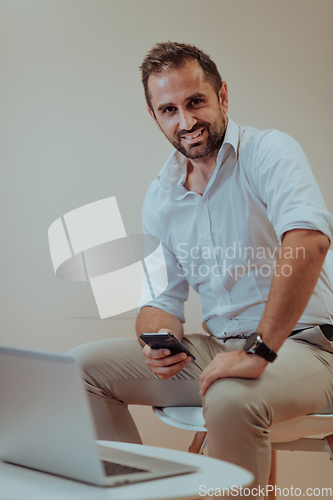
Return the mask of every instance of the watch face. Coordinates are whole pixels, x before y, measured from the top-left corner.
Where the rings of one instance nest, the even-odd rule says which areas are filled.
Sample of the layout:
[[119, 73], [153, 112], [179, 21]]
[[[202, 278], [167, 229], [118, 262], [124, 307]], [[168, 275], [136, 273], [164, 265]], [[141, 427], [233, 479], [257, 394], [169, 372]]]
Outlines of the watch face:
[[244, 346], [244, 350], [247, 351], [257, 343], [258, 336], [260, 340], [258, 333], [254, 332], [256, 333], [251, 334], [247, 339]]
[[270, 350], [262, 340], [261, 336], [258, 332], [254, 332], [256, 333], [251, 334], [246, 341], [244, 347], [244, 351], [249, 354], [256, 354], [263, 358], [267, 361], [272, 362], [277, 358], [277, 354], [274, 351]]

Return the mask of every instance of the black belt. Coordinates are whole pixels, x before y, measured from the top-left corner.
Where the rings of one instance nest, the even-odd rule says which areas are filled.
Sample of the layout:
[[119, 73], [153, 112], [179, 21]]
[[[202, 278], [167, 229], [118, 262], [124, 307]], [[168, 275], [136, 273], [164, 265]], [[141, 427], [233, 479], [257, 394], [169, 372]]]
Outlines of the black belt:
[[[318, 325], [324, 335], [329, 341], [333, 341], [333, 325], [329, 324], [325, 324], [323, 325]], [[219, 339], [225, 342], [230, 339], [244, 339], [248, 338], [248, 335], [240, 334], [241, 335], [232, 336], [224, 338]], [[292, 331], [292, 333], [288, 336], [290, 337], [298, 333], [305, 331], [305, 330], [313, 328], [314, 327], [309, 327], [307, 328]]]
[[[322, 325], [318, 325], [320, 328], [325, 337], [330, 341], [333, 341], [333, 325], [329, 324], [326, 324]], [[308, 328], [297, 330], [292, 331], [292, 333], [288, 336], [290, 337], [296, 334], [304, 331], [314, 327], [310, 327]]]

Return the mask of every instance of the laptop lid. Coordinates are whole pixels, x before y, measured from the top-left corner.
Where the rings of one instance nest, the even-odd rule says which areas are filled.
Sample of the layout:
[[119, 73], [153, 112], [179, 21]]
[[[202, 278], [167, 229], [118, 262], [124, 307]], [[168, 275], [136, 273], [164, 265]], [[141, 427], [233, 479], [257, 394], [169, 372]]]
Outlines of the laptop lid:
[[73, 357], [58, 354], [0, 347], [0, 378], [1, 382], [0, 399], [0, 458], [6, 461], [64, 476], [97, 484], [104, 484], [104, 474], [97, 454], [94, 431], [91, 422], [90, 409], [83, 388], [78, 368]]
[[[46, 352], [0, 347], [0, 459], [8, 462], [94, 484], [111, 486], [192, 472], [197, 469], [190, 466], [168, 461], [152, 459], [136, 454], [114, 449], [101, 451], [102, 457], [98, 455], [95, 432], [90, 408], [75, 358], [70, 356]], [[141, 471], [106, 477], [101, 459], [143, 469]]]

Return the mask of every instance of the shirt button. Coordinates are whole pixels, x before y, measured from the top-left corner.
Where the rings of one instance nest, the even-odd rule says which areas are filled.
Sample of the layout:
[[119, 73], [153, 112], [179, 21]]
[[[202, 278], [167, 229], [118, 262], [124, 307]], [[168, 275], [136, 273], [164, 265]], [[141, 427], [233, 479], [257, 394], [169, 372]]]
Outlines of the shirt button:
[[210, 237], [208, 235], [204, 235], [203, 238], [205, 240], [206, 240]]
[[202, 208], [203, 206], [204, 208], [205, 203], [204, 202], [200, 202], [199, 206]]

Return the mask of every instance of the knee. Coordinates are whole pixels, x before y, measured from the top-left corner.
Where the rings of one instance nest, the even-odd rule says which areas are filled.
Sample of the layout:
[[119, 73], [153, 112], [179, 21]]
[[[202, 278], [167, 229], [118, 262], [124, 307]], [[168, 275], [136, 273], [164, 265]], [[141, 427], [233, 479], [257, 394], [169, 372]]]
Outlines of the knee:
[[271, 417], [269, 409], [265, 402], [252, 391], [250, 384], [244, 383], [244, 379], [224, 379], [216, 382], [211, 386], [207, 392], [203, 403], [204, 413], [207, 429], [221, 428], [223, 427], [232, 433], [232, 429], [247, 428], [267, 429], [271, 423]]
[[99, 342], [89, 342], [91, 343], [82, 344], [74, 348], [67, 352], [68, 355], [74, 357], [77, 363], [83, 371], [84, 370], [94, 364], [97, 360], [97, 353], [100, 351], [99, 346]]
[[82, 371], [86, 374], [92, 374], [97, 370], [98, 372], [109, 371], [110, 368], [115, 368], [127, 362], [135, 352], [139, 352], [141, 348], [138, 342], [135, 338], [124, 338], [120, 339], [116, 338], [115, 339], [111, 339], [88, 343], [76, 347], [67, 353], [69, 355], [75, 358]]

